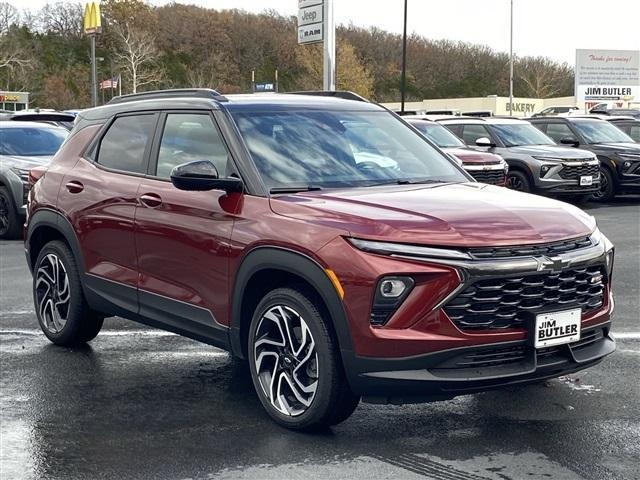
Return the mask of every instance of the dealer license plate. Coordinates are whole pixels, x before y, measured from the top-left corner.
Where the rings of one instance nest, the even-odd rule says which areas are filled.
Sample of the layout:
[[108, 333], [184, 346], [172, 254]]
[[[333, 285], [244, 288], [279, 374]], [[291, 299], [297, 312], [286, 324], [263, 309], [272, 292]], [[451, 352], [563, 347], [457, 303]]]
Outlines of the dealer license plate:
[[589, 186], [593, 184], [593, 176], [580, 176], [580, 186]]
[[547, 347], [574, 342], [580, 340], [581, 313], [581, 309], [573, 309], [564, 311], [541, 314], [536, 316], [534, 335], [535, 333], [534, 348], [540, 348]]

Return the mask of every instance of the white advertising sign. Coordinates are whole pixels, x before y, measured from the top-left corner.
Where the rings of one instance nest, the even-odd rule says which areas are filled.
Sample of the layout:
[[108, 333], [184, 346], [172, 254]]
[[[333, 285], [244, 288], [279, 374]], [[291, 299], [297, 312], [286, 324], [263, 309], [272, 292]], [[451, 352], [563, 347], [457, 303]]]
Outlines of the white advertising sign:
[[298, 0], [298, 44], [305, 44], [324, 41], [324, 0]]
[[300, 8], [298, 12], [298, 27], [311, 24], [323, 22], [323, 4], [311, 6], [310, 7]]
[[577, 104], [584, 104], [587, 109], [599, 103], [607, 102], [614, 108], [625, 108], [629, 106], [629, 102], [640, 102], [640, 51], [628, 50], [576, 50], [575, 82], [575, 92]]

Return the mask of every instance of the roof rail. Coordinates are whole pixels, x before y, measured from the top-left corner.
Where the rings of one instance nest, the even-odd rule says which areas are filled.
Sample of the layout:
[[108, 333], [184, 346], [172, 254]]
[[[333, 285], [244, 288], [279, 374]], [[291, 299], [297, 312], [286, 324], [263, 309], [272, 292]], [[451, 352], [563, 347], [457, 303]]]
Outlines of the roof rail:
[[139, 93], [117, 96], [110, 100], [107, 104], [116, 104], [139, 100], [154, 99], [189, 97], [205, 98], [222, 102], [228, 101], [226, 97], [225, 97], [215, 90], [204, 88], [186, 88], [182, 89], [169, 89], [143, 92]]
[[352, 100], [366, 102], [370, 102], [367, 99], [353, 92], [349, 91], [334, 91], [314, 90], [309, 91], [302, 91], [286, 92], [289, 94], [306, 95], [315, 96], [319, 96], [334, 97], [348, 100]]

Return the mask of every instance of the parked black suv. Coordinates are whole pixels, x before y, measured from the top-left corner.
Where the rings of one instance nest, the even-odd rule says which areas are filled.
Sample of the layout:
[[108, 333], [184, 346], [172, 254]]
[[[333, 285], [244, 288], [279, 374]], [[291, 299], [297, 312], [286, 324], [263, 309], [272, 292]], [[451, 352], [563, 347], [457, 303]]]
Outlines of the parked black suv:
[[605, 118], [605, 119], [616, 126], [632, 138], [636, 143], [640, 143], [640, 119], [635, 118], [631, 117], [615, 116]]
[[611, 200], [616, 194], [627, 192], [640, 192], [640, 145], [634, 142], [632, 138], [612, 124], [604, 120], [596, 118], [574, 117], [544, 117], [530, 120], [532, 124], [557, 142], [562, 144], [575, 146], [595, 153], [601, 161], [600, 190], [593, 195], [595, 199], [605, 201]]

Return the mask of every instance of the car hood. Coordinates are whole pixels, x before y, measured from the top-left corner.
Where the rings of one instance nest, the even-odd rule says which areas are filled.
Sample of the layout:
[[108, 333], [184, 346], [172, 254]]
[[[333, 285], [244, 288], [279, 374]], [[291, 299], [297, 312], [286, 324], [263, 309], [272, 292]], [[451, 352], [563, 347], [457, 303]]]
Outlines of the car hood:
[[354, 237], [427, 245], [456, 246], [492, 246], [543, 243], [589, 235], [595, 228], [595, 220], [578, 208], [563, 202], [493, 186], [470, 183], [460, 183], [364, 188], [303, 193], [272, 198], [270, 202], [275, 213], [301, 220], [339, 229]]
[[525, 145], [521, 146], [515, 146], [507, 148], [510, 153], [521, 154], [533, 156], [548, 157], [554, 159], [579, 160], [590, 159], [596, 158], [594, 154], [588, 151], [572, 147], [564, 147], [552, 145]]
[[608, 144], [594, 144], [590, 146], [599, 153], [623, 153], [640, 155], [640, 144], [634, 143], [612, 143]]
[[481, 152], [464, 148], [451, 147], [449, 148], [444, 148], [443, 150], [461, 160], [466, 164], [491, 164], [500, 163], [502, 159], [500, 156], [487, 152]]
[[4, 155], [0, 155], [0, 169], [15, 167], [23, 169], [27, 169], [39, 166], [45, 166], [49, 164], [53, 156], [26, 156]]

